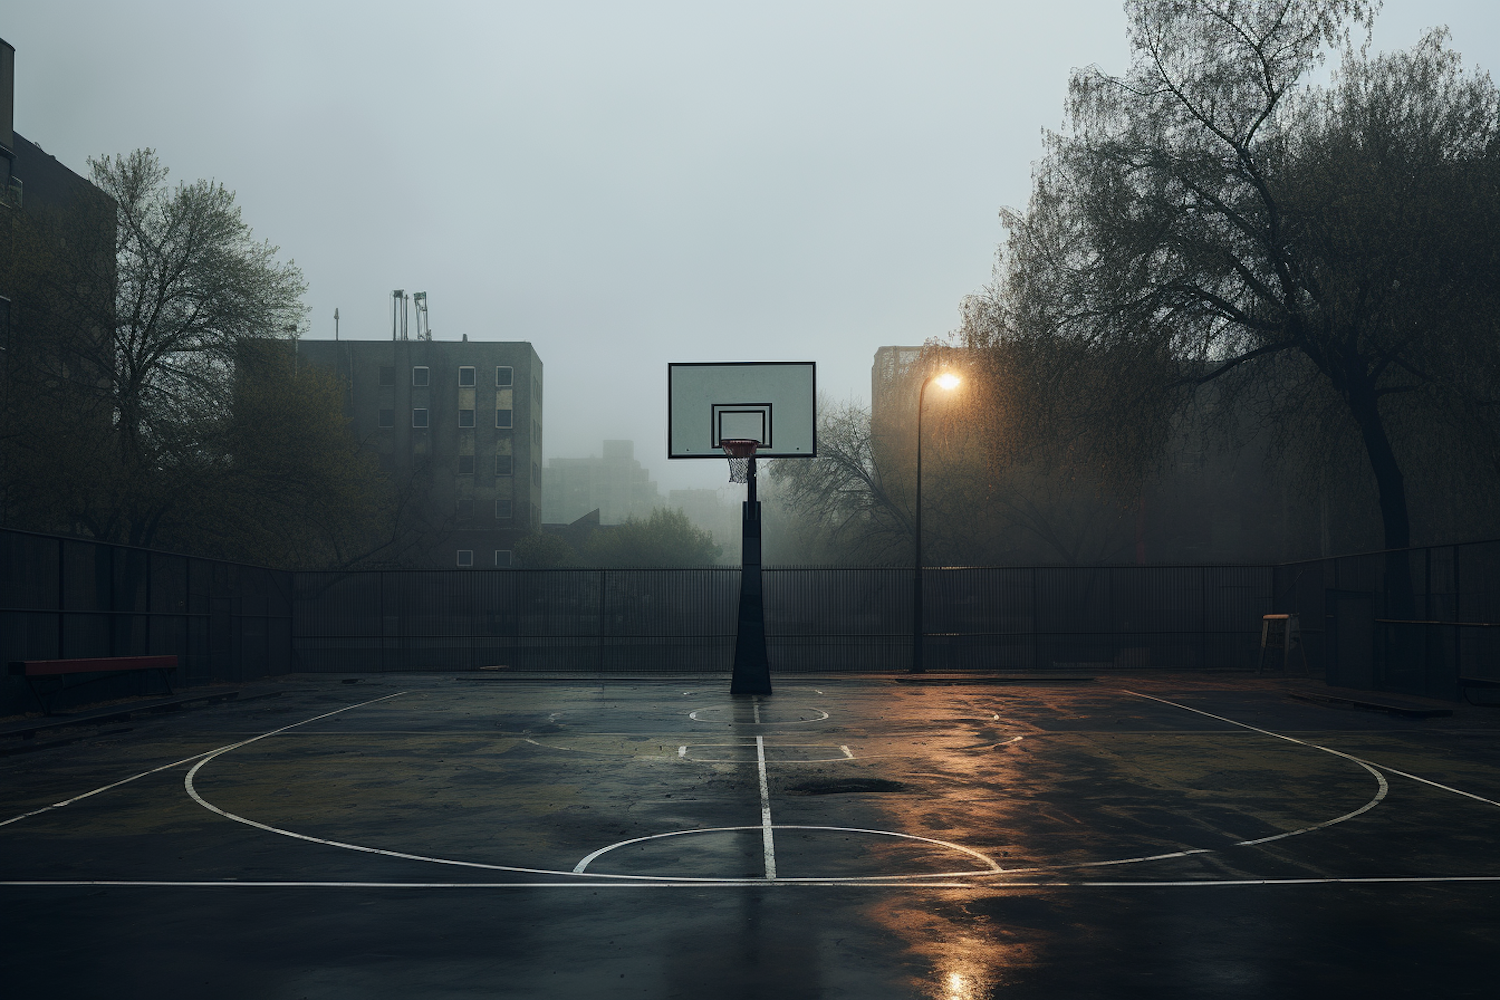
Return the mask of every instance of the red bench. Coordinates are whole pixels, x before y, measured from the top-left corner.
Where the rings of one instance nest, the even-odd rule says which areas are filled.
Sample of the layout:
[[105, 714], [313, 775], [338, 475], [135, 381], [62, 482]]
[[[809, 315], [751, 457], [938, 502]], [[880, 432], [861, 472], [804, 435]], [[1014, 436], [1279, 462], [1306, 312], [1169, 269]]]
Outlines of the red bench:
[[63, 681], [63, 686], [46, 693], [38, 689], [34, 678], [53, 676], [61, 677], [83, 674], [102, 674], [137, 671], [159, 671], [166, 686], [168, 695], [173, 694], [168, 672], [178, 667], [177, 655], [147, 655], [66, 659], [10, 661], [8, 671], [11, 676], [23, 676], [42, 707], [44, 714], [51, 715], [51, 703], [61, 694], [103, 677], [94, 677], [80, 683], [70, 685]]

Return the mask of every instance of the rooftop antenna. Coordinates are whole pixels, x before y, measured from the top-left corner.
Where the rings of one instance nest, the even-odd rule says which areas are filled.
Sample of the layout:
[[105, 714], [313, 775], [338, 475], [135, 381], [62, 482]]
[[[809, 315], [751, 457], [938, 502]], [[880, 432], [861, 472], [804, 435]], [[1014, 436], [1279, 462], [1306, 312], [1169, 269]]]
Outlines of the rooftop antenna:
[[335, 340], [339, 341], [339, 311], [336, 306], [334, 314], [335, 324]]
[[393, 339], [404, 341], [408, 340], [409, 316], [407, 306], [409, 298], [403, 289], [394, 289], [392, 293]]
[[413, 293], [411, 297], [415, 307], [417, 332], [417, 339], [430, 341], [432, 337], [427, 304], [427, 295], [425, 291]]

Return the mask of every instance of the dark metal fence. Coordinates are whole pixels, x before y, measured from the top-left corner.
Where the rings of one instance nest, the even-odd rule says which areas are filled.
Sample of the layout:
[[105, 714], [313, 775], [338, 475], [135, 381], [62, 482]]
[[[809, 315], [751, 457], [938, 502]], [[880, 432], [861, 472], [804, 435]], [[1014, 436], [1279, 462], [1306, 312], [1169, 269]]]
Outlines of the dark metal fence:
[[[728, 671], [732, 661], [739, 580], [738, 569], [665, 570], [413, 571], [297, 574], [294, 607], [295, 669], [311, 671], [465, 670], [492, 667], [545, 672]], [[1115, 567], [1107, 568], [929, 568], [924, 579], [927, 665], [932, 670], [1051, 669], [1163, 666], [1187, 669], [1245, 666], [1251, 663], [1261, 616], [1270, 610], [1272, 571], [1264, 567]], [[911, 658], [912, 572], [898, 569], [767, 568], [763, 573], [768, 648], [774, 672], [905, 670]]]
[[[0, 652], [5, 660], [163, 653], [178, 654], [182, 686], [294, 672], [454, 671], [490, 667], [550, 673], [726, 672], [732, 661], [739, 581], [738, 569], [494, 571], [382, 571], [296, 574], [76, 539], [0, 530]], [[1244, 668], [1255, 664], [1262, 614], [1298, 613], [1311, 674], [1343, 686], [1459, 698], [1462, 678], [1500, 680], [1500, 541], [1331, 558], [1277, 567], [928, 568], [924, 580], [927, 666], [932, 670], [1102, 670], [1123, 667]], [[885, 568], [768, 568], [763, 572], [768, 648], [775, 673], [904, 670], [911, 657], [912, 572]], [[33, 708], [22, 681], [7, 677], [0, 691], [0, 715]], [[143, 677], [113, 677], [88, 691], [93, 700], [138, 693]]]
[[1462, 678], [1500, 681], [1500, 542], [1489, 541], [1338, 557], [1276, 567], [1276, 610], [1298, 613], [1312, 672], [1335, 685], [1456, 700], [1462, 696]]
[[732, 650], [740, 571], [729, 569], [671, 570], [616, 570], [377, 571], [350, 573], [298, 573], [293, 607], [296, 669], [308, 671], [451, 671], [494, 666], [531, 671], [728, 670], [723, 651]]
[[[91, 541], [0, 529], [0, 661], [175, 653], [180, 660], [173, 684], [184, 687], [286, 673], [291, 669], [291, 573]], [[79, 689], [73, 701], [96, 701], [142, 693], [156, 680], [141, 674], [123, 674], [94, 681]], [[32, 711], [37, 707], [22, 678], [6, 676], [0, 682], [0, 715]]]

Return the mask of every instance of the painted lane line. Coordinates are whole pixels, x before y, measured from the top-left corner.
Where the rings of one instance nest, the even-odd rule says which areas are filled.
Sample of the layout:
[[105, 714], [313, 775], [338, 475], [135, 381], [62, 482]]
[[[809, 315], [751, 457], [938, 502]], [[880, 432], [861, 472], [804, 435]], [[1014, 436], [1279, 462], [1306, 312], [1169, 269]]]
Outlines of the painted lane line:
[[[1302, 828], [1252, 840], [1239, 841], [1231, 845], [1237, 847], [1254, 846], [1323, 829], [1352, 819], [1372, 809], [1386, 798], [1390, 787], [1379, 770], [1367, 763], [1344, 753], [1258, 728], [1151, 696], [1127, 690], [1126, 693], [1202, 715], [1264, 735], [1271, 736], [1348, 759], [1362, 767], [1377, 780], [1377, 790], [1374, 796], [1362, 806], [1338, 817]], [[1207, 853], [1216, 853], [1220, 849], [1198, 848], [1154, 855], [1060, 865], [1041, 865], [1007, 870], [1012, 873], [1025, 873], [1045, 871], [1065, 871], [1078, 869], [1150, 862]], [[998, 747], [1023, 739], [1019, 736], [994, 746]]]
[[774, 881], [777, 877], [775, 858], [773, 827], [770, 807], [764, 745], [764, 738], [757, 735], [756, 740], [759, 787], [761, 803], [761, 815], [765, 878]]
[[[630, 882], [370, 882], [348, 881], [230, 881], [102, 880], [0, 880], [0, 888], [67, 888], [92, 887], [147, 888], [276, 889], [322, 888], [385, 889], [660, 889], [745, 888], [765, 887], [764, 879], [732, 879], [706, 880], [696, 883], [657, 880]], [[978, 889], [992, 892], [999, 888], [1017, 889], [1086, 888], [1216, 888], [1339, 885], [1476, 884], [1500, 882], [1500, 876], [1356, 876], [1352, 877], [1329, 877], [1164, 881], [1049, 881], [983, 882], [953, 881], [919, 883], [861, 879], [777, 880], [780, 886], [814, 888]]]
[[753, 703], [754, 723], [758, 725], [761, 723], [760, 706], [758, 697]]
[[601, 757], [641, 759], [658, 757], [656, 754], [634, 753], [590, 749], [546, 744], [528, 737], [518, 740], [542, 749], [560, 752], [590, 754]]
[[[816, 723], [828, 720], [830, 716], [828, 712], [814, 708], [812, 712], [817, 713], [815, 718], [805, 719], [759, 722], [764, 725], [796, 725]], [[710, 712], [733, 706], [707, 706], [688, 713], [688, 718], [693, 721], [703, 723], [716, 725], [723, 721], [731, 721], [733, 720], [708, 719], [700, 718], [700, 713]], [[755, 710], [758, 718], [759, 708], [757, 703]]]
[[[58, 802], [21, 814], [0, 822], [0, 827], [52, 810], [61, 808], [154, 774], [173, 769], [211, 755], [216, 755], [242, 746], [271, 734], [262, 734], [250, 739], [230, 744], [151, 769]], [[407, 692], [399, 692], [309, 719], [280, 729], [277, 733], [323, 719], [356, 708], [397, 697]]]
[[1381, 772], [1363, 761], [1356, 761], [1377, 779], [1379, 789], [1375, 797], [1362, 806], [1339, 817], [1299, 829], [1252, 840], [1239, 841], [1233, 846], [1255, 846], [1319, 830], [1354, 818], [1372, 809], [1385, 799], [1389, 791], [1389, 784]]
[[1151, 882], [1134, 882], [1130, 881], [1108, 882], [1096, 881], [1058, 884], [1093, 888], [1178, 887], [1223, 887], [1352, 884], [1386, 884], [1477, 883], [1500, 882], [1500, 876], [1357, 876], [1353, 877], [1322, 877], [1215, 880], [1194, 880]]
[[687, 744], [679, 746], [678, 756], [681, 758], [686, 758], [688, 748]]
[[1500, 802], [1444, 784], [1376, 762], [1373, 765], [1383, 770], [1438, 789], [1494, 806], [1500, 807]]
[[1127, 690], [1126, 693], [1184, 710], [1282, 740], [1328, 753], [1358, 763], [1374, 773], [1375, 768], [1413, 780], [1426, 785], [1493, 806], [1500, 807], [1500, 802], [1388, 766], [1328, 747], [1294, 738], [1156, 697]]
[[853, 759], [854, 755], [847, 745], [840, 745], [839, 749], [842, 751], [847, 759]]
[[[270, 825], [227, 811], [208, 801], [197, 791], [195, 783], [200, 769], [222, 754], [302, 725], [407, 693], [399, 693], [345, 708], [212, 751], [200, 759], [185, 775], [184, 787], [188, 795], [202, 807], [224, 818], [257, 829], [289, 838], [336, 848], [398, 859], [490, 871], [500, 871], [539, 875], [565, 876], [569, 873], [551, 869], [503, 865], [444, 858], [396, 851], [322, 838]], [[627, 876], [606, 877], [638, 881], [663, 881], [659, 876]], [[722, 880], [700, 878], [670, 880], [698, 883]]]
[[[934, 845], [973, 857], [984, 864], [985, 870], [950, 871], [908, 875], [889, 875], [776, 878], [778, 884], [863, 884], [870, 879], [890, 883], [923, 883], [931, 879], [946, 879], [1003, 874], [1007, 873], [992, 858], [972, 848], [939, 839], [885, 830], [814, 825], [778, 825], [776, 829], [863, 834], [895, 838]], [[573, 874], [584, 875], [588, 867], [601, 856], [620, 848], [656, 840], [694, 835], [751, 831], [764, 828], [753, 826], [736, 826], [672, 831], [629, 839], [598, 849], [581, 860], [573, 869]], [[698, 879], [694, 881], [716, 883], [744, 881], [729, 879]], [[655, 876], [657, 880], [679, 881], [684, 877], [672, 876]], [[596, 877], [624, 878], [629, 876], [610, 876], [601, 874]], [[1022, 871], [1033, 871], [1042, 869], [1027, 869]]]

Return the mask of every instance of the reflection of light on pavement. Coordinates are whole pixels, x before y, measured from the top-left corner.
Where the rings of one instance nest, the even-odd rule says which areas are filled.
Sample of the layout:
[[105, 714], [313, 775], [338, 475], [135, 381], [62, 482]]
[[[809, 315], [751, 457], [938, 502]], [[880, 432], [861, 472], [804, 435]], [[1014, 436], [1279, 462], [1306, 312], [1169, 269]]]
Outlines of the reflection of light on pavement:
[[953, 964], [949, 963], [936, 990], [931, 995], [937, 1000], [990, 1000], [992, 995], [990, 977], [983, 974], [983, 969], [969, 962], [964, 962], [955, 969]]

